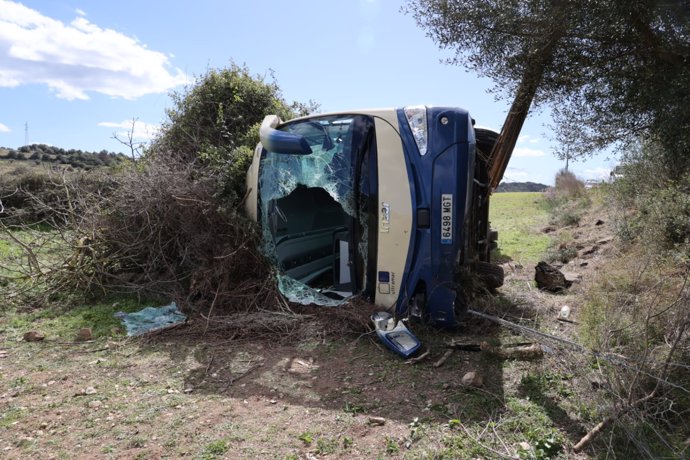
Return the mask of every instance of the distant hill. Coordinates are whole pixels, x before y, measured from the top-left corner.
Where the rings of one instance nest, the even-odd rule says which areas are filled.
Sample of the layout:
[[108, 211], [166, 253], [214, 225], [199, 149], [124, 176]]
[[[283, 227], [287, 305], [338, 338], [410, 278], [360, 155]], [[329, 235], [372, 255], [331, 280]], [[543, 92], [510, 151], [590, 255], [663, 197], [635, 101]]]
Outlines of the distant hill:
[[101, 166], [108, 166], [121, 161], [127, 158], [124, 154], [112, 152], [105, 150], [98, 152], [91, 152], [73, 149], [66, 150], [62, 148], [41, 144], [33, 144], [24, 146], [17, 149], [0, 147], [0, 161], [17, 162], [25, 162], [35, 164], [42, 164], [65, 165], [80, 169], [90, 169]]
[[497, 187], [496, 192], [542, 192], [548, 188], [548, 186], [543, 184], [530, 182], [503, 182]]

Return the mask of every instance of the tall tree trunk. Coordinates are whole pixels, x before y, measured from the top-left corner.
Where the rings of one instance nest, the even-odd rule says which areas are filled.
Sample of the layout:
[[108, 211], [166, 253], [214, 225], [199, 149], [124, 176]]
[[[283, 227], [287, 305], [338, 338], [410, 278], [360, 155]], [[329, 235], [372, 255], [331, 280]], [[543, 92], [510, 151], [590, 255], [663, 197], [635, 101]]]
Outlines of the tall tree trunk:
[[514, 99], [498, 138], [489, 156], [489, 188], [494, 191], [502, 179], [532, 102], [543, 77], [546, 68], [552, 61], [554, 51], [559, 41], [566, 31], [565, 18], [565, 9], [560, 1], [556, 0], [553, 7], [557, 9], [552, 30], [546, 37], [542, 45], [528, 58], [522, 80], [519, 85]]

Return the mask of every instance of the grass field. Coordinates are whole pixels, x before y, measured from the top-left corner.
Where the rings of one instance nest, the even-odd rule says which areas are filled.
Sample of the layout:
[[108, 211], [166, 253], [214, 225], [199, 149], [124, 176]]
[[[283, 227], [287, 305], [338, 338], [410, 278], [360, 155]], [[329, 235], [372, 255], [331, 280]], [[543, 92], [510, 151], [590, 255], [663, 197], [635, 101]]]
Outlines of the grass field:
[[492, 194], [490, 210], [490, 220], [492, 228], [499, 231], [498, 250], [496, 260], [500, 262], [510, 260], [523, 265], [537, 262], [540, 257], [545, 253], [551, 241], [550, 237], [540, 231], [549, 223], [549, 216], [541, 201], [542, 194], [538, 192], [509, 192]]

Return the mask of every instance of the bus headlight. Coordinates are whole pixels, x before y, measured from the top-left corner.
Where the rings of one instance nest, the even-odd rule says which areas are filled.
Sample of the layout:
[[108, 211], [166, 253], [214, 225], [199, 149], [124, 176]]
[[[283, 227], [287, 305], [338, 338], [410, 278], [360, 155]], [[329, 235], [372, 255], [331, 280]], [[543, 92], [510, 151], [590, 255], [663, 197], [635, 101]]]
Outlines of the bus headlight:
[[411, 130], [419, 151], [422, 156], [427, 153], [428, 131], [426, 106], [410, 106], [403, 109], [409, 126]]

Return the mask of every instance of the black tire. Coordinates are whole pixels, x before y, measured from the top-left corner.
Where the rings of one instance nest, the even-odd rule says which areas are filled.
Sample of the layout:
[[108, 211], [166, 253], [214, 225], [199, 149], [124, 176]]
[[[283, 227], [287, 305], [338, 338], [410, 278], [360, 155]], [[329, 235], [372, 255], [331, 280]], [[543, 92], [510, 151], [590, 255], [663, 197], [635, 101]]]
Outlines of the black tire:
[[480, 128], [475, 128], [475, 135], [477, 147], [484, 155], [488, 160], [488, 156], [493, 148], [499, 136], [499, 133], [488, 129]]
[[478, 276], [484, 285], [489, 289], [495, 289], [502, 286], [504, 282], [504, 273], [503, 268], [498, 265], [486, 262], [479, 261], [477, 262], [476, 271]]

